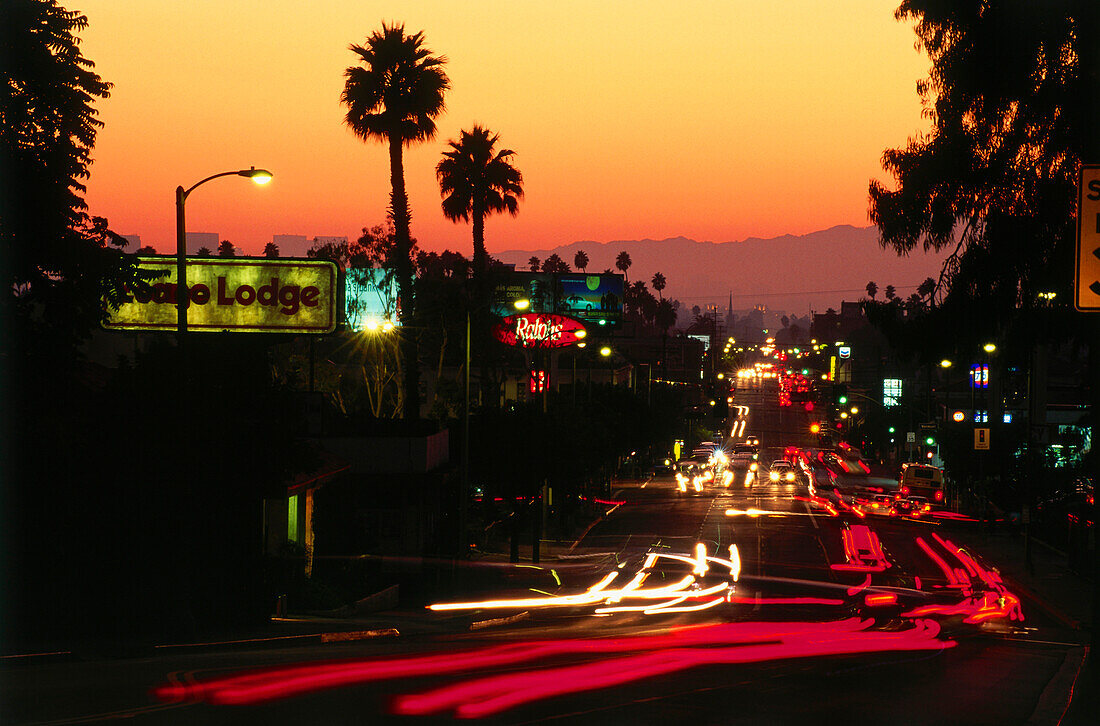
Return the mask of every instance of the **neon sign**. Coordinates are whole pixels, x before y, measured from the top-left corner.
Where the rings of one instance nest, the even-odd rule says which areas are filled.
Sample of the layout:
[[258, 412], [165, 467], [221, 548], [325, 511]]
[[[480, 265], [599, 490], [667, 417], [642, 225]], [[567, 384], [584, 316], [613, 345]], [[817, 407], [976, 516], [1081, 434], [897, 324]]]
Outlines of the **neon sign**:
[[528, 313], [514, 315], [506, 317], [492, 329], [495, 338], [506, 345], [531, 348], [548, 348], [565, 347], [578, 342], [586, 336], [586, 330], [580, 321], [564, 316], [553, 314]]

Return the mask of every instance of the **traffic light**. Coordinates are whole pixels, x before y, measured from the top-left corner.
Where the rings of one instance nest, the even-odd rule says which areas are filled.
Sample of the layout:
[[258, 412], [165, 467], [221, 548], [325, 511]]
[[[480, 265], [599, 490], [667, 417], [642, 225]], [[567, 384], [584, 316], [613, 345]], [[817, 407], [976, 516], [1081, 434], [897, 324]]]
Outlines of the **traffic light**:
[[896, 430], [894, 426], [890, 426], [892, 427], [889, 427], [888, 432], [892, 434], [895, 433]]
[[934, 446], [936, 442], [935, 441], [934, 437], [930, 436], [925, 439], [925, 443], [929, 446]]
[[847, 396], [843, 395], [842, 395], [837, 398], [839, 405], [843, 405], [847, 404], [848, 400]]
[[810, 425], [810, 432], [813, 434], [819, 434], [821, 429], [820, 424], [815, 422]]

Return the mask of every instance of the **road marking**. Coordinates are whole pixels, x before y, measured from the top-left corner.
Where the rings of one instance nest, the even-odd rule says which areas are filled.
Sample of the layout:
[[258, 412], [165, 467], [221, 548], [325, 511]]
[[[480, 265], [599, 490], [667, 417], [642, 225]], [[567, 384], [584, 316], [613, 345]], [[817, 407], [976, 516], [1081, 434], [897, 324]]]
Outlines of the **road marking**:
[[812, 523], [815, 529], [819, 529], [820, 528], [817, 522], [816, 523], [816, 518], [813, 514], [807, 502], [802, 502], [803, 507], [805, 508], [810, 517]]

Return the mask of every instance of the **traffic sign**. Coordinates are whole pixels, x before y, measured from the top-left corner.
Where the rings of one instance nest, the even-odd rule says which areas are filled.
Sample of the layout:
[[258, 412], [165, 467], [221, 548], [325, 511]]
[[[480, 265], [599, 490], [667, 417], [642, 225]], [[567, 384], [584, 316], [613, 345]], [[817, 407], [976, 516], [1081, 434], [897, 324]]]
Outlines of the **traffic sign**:
[[906, 439], [907, 443], [915, 443], [916, 439], [915, 432], [906, 432]]
[[1079, 183], [1077, 254], [1075, 282], [1075, 306], [1079, 311], [1100, 312], [1100, 165], [1082, 165]]
[[990, 428], [974, 428], [974, 450], [990, 450]]

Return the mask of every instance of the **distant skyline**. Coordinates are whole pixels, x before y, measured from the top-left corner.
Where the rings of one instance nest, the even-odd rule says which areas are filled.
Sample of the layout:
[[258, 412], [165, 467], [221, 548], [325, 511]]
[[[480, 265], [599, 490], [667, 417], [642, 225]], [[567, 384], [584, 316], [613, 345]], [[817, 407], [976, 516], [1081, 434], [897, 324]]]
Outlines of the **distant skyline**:
[[413, 212], [412, 231], [422, 249], [470, 252], [470, 226], [444, 220], [433, 169], [448, 141], [478, 122], [498, 133], [524, 175], [526, 193], [517, 218], [491, 217], [485, 230], [488, 251], [547, 248], [582, 240], [684, 237], [717, 242], [811, 232], [842, 224], [866, 226], [868, 179], [886, 179], [879, 162], [883, 151], [926, 129], [914, 83], [927, 74], [928, 60], [915, 50], [912, 27], [893, 18], [898, 0], [763, 3], [647, 2], [594, 4], [567, 0], [553, 3], [428, 1], [402, 5], [357, 0], [234, 2], [206, 0], [70, 0], [66, 5], [89, 16], [81, 48], [113, 90], [98, 106], [101, 121], [87, 195], [90, 211], [161, 251], [174, 248], [173, 190], [216, 172], [254, 165], [272, 169], [276, 179], [262, 189], [232, 177], [206, 185], [188, 200], [188, 229], [217, 232], [247, 254], [259, 254], [274, 235], [357, 236], [362, 227], [383, 223], [390, 190], [385, 146], [360, 142], [343, 124], [343, 72], [356, 58], [348, 49], [386, 22], [403, 22], [410, 33], [423, 31], [428, 48], [445, 57], [452, 86], [435, 140], [405, 151], [405, 174]]

